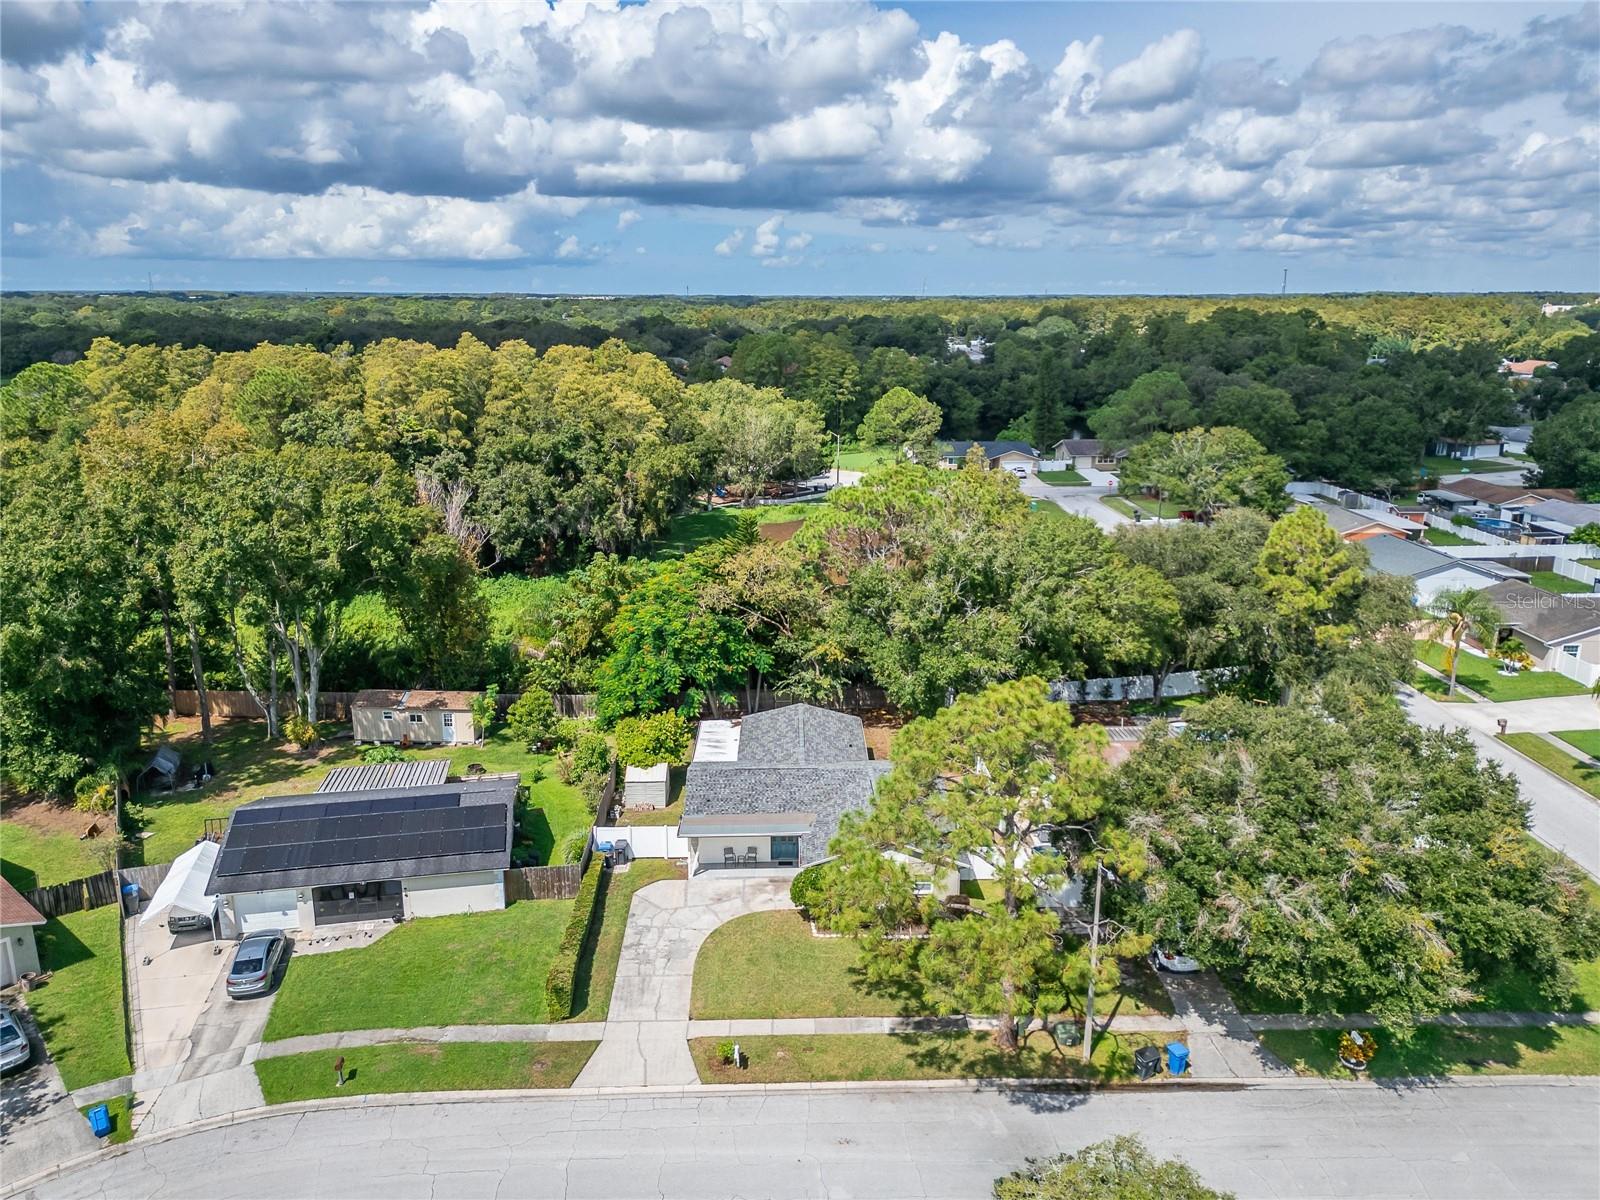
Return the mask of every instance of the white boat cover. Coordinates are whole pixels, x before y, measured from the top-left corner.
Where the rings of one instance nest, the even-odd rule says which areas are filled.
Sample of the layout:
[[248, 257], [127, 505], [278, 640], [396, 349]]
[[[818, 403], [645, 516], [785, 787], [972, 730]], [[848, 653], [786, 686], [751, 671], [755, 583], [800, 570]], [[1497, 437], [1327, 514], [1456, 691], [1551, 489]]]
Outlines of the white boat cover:
[[155, 892], [147, 908], [140, 916], [140, 926], [146, 925], [174, 910], [182, 914], [208, 917], [212, 916], [215, 900], [205, 891], [219, 848], [218, 843], [208, 840], [198, 843], [175, 860], [171, 869]]

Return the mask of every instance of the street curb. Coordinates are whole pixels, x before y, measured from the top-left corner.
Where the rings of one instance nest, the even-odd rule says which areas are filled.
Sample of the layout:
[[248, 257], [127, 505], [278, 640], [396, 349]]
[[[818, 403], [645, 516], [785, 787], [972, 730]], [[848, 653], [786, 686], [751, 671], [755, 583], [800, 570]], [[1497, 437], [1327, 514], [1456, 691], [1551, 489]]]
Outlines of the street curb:
[[3, 1184], [0, 1197], [9, 1197], [78, 1169], [192, 1135], [283, 1116], [363, 1108], [406, 1107], [453, 1104], [511, 1103], [548, 1099], [699, 1099], [711, 1097], [881, 1092], [1115, 1092], [1175, 1090], [1203, 1093], [1246, 1091], [1340, 1091], [1356, 1089], [1415, 1091], [1462, 1087], [1576, 1087], [1592, 1090], [1596, 1085], [1595, 1077], [1562, 1075], [1504, 1075], [1335, 1080], [1307, 1077], [1106, 1084], [1077, 1080], [1021, 1078], [761, 1084], [712, 1084], [608, 1088], [568, 1088], [376, 1094], [345, 1098], [337, 1097], [265, 1106], [195, 1122], [64, 1162], [24, 1179]]

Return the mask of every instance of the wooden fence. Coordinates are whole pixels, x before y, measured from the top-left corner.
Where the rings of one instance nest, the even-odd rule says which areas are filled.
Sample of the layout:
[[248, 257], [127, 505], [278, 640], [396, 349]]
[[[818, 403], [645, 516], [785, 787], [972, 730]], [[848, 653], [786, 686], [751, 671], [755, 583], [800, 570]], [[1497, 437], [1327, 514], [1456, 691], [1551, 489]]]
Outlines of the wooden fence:
[[[207, 692], [213, 719], [220, 720], [233, 718], [264, 719], [265, 714], [248, 692], [241, 690], [211, 689]], [[318, 697], [318, 713], [321, 720], [349, 720], [350, 706], [359, 692], [322, 691]], [[558, 715], [564, 717], [581, 717], [593, 715], [593, 694], [559, 693], [553, 696]], [[175, 691], [175, 715], [183, 717], [197, 716], [199, 712], [198, 694], [194, 689]], [[522, 693], [499, 693], [498, 705], [501, 715]], [[287, 715], [293, 706], [293, 698], [291, 693], [279, 697], [282, 715]]]
[[505, 873], [505, 893], [507, 901], [531, 900], [571, 899], [577, 896], [583, 868], [577, 864], [555, 867], [529, 867], [508, 869]]
[[138, 884], [145, 896], [152, 895], [170, 872], [173, 863], [168, 862], [156, 864], [121, 868], [119, 874], [124, 885], [132, 883]]
[[119, 884], [116, 872], [108, 870], [101, 873], [59, 884], [45, 886], [23, 893], [25, 899], [45, 917], [52, 918], [119, 902]]

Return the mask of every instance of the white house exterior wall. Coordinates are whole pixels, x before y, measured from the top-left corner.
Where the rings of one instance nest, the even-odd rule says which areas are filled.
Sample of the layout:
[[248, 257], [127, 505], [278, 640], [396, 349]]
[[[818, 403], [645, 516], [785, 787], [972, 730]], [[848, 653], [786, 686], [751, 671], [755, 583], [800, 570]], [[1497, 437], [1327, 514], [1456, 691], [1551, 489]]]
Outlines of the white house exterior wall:
[[504, 873], [496, 870], [403, 879], [404, 911], [407, 918], [414, 918], [464, 913], [505, 909]]
[[40, 969], [33, 926], [29, 925], [0, 926], [0, 976], [0, 987], [7, 987], [13, 984], [25, 973], [38, 973]]
[[693, 837], [688, 839], [691, 847], [689, 869], [691, 874], [700, 867], [715, 867], [724, 864], [724, 849], [732, 849], [736, 859], [742, 859], [750, 847], [755, 847], [758, 863], [771, 862], [771, 837], [764, 835], [745, 835], [736, 837]]
[[1465, 568], [1449, 568], [1416, 580], [1416, 602], [1425, 607], [1441, 591], [1454, 588], [1464, 588], [1481, 589], [1492, 585], [1497, 581], [1478, 571]]
[[293, 888], [269, 891], [230, 894], [224, 898], [236, 931], [241, 936], [256, 932], [301, 928], [308, 929], [312, 926], [308, 891], [304, 905]]
[[[414, 710], [355, 707], [351, 709], [354, 740], [358, 743], [375, 742], [398, 744], [408, 737], [412, 743], [429, 744], [471, 743], [477, 739], [470, 711], [450, 710], [453, 721], [453, 737], [446, 738], [445, 710], [432, 709]], [[393, 720], [382, 720], [384, 711], [393, 712]], [[413, 722], [412, 716], [420, 717], [421, 721]]]

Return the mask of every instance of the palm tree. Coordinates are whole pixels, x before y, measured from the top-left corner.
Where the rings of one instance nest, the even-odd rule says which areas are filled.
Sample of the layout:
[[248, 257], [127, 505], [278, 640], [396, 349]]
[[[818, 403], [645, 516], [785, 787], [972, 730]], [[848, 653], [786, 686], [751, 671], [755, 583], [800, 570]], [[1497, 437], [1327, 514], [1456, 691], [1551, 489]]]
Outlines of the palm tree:
[[1428, 625], [1428, 636], [1433, 639], [1442, 636], [1447, 640], [1447, 661], [1449, 680], [1447, 695], [1453, 696], [1456, 689], [1457, 664], [1463, 640], [1470, 634], [1492, 649], [1504, 620], [1501, 611], [1484, 591], [1466, 587], [1445, 589], [1438, 592], [1425, 607], [1431, 618]]

